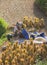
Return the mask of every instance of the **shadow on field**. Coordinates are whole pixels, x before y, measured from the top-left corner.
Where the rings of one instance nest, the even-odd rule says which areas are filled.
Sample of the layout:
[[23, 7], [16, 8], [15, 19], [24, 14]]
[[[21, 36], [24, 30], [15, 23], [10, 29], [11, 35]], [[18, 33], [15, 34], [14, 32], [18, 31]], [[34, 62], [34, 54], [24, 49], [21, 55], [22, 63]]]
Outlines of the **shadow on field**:
[[40, 11], [40, 9], [36, 4], [35, 2], [34, 5], [33, 12], [35, 16], [40, 18], [44, 18], [46, 26], [45, 27], [46, 31], [47, 29], [47, 17], [44, 13], [44, 11], [43, 13], [41, 9]]

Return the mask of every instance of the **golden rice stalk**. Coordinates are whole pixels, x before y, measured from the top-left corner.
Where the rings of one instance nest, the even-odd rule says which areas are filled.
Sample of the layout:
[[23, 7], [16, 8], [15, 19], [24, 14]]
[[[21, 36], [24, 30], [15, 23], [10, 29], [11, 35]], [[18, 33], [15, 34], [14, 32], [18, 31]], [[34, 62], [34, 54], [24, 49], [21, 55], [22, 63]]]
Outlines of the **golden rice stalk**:
[[0, 58], [0, 65], [2, 65], [2, 60]]

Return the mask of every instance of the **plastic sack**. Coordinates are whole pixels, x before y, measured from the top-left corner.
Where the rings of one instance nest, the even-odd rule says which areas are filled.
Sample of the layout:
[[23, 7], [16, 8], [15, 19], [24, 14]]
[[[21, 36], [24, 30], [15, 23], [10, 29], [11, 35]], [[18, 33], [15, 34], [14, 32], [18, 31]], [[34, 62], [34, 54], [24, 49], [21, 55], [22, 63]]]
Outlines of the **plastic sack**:
[[22, 36], [23, 34], [24, 38], [28, 40], [29, 38], [29, 36], [26, 30], [24, 28], [22, 31]]
[[39, 44], [46, 42], [46, 39], [42, 37], [38, 37], [34, 39], [33, 43], [39, 43], [37, 44], [41, 43]]

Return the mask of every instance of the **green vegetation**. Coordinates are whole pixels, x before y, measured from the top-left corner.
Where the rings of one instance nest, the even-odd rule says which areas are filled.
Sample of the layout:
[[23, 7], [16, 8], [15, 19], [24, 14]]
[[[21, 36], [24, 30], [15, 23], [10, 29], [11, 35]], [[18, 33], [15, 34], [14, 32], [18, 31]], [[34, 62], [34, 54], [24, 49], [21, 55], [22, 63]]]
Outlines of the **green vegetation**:
[[0, 38], [2, 35], [3, 34], [5, 33], [8, 26], [8, 23], [2, 18], [0, 18]]
[[6, 36], [6, 32], [8, 25], [8, 23], [2, 18], [0, 18], [0, 45], [2, 45], [5, 40], [7, 40]]
[[40, 7], [46, 14], [47, 16], [47, 0], [36, 0], [37, 3]]
[[6, 33], [4, 33], [0, 39], [0, 46], [7, 40]]
[[35, 64], [36, 65], [47, 65], [47, 61], [46, 60], [44, 61], [40, 61]]

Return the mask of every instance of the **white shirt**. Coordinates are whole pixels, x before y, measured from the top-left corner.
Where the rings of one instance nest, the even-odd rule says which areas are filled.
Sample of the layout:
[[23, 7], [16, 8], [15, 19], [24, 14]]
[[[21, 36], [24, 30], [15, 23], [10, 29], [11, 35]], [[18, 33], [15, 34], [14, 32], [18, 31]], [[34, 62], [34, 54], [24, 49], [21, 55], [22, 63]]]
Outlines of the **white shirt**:
[[14, 28], [14, 32], [16, 32], [18, 29], [16, 25]]

